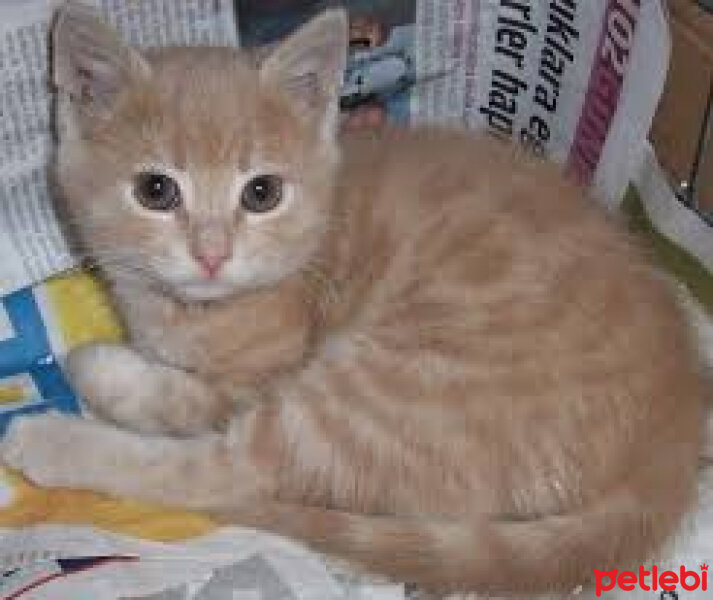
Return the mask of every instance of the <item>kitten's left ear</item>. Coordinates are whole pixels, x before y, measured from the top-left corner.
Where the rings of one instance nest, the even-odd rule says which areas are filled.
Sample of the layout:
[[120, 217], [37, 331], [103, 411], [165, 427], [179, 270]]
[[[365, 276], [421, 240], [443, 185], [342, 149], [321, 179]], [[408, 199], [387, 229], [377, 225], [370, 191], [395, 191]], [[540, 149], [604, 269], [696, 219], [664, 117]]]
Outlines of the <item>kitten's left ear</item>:
[[346, 12], [342, 9], [330, 9], [317, 16], [299, 29], [279, 45], [264, 62], [260, 69], [260, 82], [269, 86], [276, 86], [288, 94], [290, 101], [311, 117], [316, 117], [322, 120], [322, 133], [326, 139], [334, 137], [337, 123], [339, 94], [346, 64], [348, 40], [348, 24]]
[[150, 73], [150, 67], [141, 55], [122, 40], [118, 34], [104, 22], [95, 10], [76, 0], [68, 0], [58, 11], [52, 31], [53, 61], [53, 80], [56, 87], [74, 103], [81, 105], [85, 116], [105, 116], [111, 109], [120, 93], [125, 87]]

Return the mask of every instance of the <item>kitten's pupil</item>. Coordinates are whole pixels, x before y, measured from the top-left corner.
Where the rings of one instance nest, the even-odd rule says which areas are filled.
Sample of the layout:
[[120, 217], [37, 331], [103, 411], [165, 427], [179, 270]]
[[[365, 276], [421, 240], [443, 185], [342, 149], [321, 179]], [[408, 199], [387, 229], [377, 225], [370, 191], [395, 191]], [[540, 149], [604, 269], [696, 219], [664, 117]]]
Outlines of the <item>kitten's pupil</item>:
[[139, 203], [147, 209], [159, 211], [166, 211], [173, 210], [181, 205], [181, 194], [179, 185], [174, 179], [167, 175], [160, 173], [148, 171], [140, 173], [135, 177], [134, 186], [134, 196]]
[[253, 178], [244, 187], [241, 198], [241, 205], [246, 211], [257, 213], [263, 213], [274, 209], [280, 204], [283, 194], [283, 183], [280, 177], [273, 175], [261, 175]]

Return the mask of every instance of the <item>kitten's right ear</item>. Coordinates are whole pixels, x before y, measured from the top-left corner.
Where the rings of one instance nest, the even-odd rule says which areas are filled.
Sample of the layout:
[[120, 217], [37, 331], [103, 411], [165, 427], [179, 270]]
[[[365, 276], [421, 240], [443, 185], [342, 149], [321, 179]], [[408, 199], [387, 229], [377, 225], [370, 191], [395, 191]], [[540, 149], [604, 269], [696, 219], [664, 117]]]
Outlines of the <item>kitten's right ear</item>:
[[330, 9], [312, 19], [279, 44], [264, 61], [260, 68], [260, 81], [281, 89], [289, 94], [291, 103], [305, 114], [312, 117], [317, 116], [322, 120], [321, 127], [323, 136], [327, 139], [333, 138], [336, 129], [339, 93], [347, 58], [348, 34], [347, 13], [342, 9]]
[[123, 88], [131, 82], [149, 75], [150, 67], [142, 56], [123, 41], [118, 34], [104, 22], [94, 9], [74, 0], [70, 0], [59, 9], [52, 31], [53, 65], [53, 81], [60, 93], [68, 97], [72, 104], [78, 104], [84, 114], [100, 117], [106, 116]]

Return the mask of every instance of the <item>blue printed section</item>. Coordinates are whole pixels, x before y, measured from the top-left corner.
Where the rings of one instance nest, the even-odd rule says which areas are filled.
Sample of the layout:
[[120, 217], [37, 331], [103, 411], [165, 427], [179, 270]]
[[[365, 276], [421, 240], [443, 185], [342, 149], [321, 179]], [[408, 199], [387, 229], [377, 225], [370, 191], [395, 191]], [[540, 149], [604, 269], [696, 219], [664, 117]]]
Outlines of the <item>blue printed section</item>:
[[41, 313], [31, 288], [27, 288], [3, 297], [2, 303], [14, 331], [14, 337], [0, 341], [0, 379], [16, 375], [29, 375], [39, 393], [39, 397], [15, 403], [0, 404], [0, 434], [4, 433], [11, 418], [19, 414], [35, 413], [53, 409], [70, 413], [79, 413], [80, 407], [78, 400], [66, 379], [51, 348]]

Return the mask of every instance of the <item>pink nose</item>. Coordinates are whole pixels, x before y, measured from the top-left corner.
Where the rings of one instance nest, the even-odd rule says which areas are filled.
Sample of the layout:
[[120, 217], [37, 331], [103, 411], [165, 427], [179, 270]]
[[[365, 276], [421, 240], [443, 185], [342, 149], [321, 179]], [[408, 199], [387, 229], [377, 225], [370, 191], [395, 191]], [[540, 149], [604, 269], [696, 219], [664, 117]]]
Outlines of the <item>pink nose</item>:
[[201, 266], [202, 270], [207, 277], [211, 279], [217, 275], [223, 265], [227, 260], [229, 256], [226, 252], [225, 254], [203, 254], [195, 257], [197, 261]]

